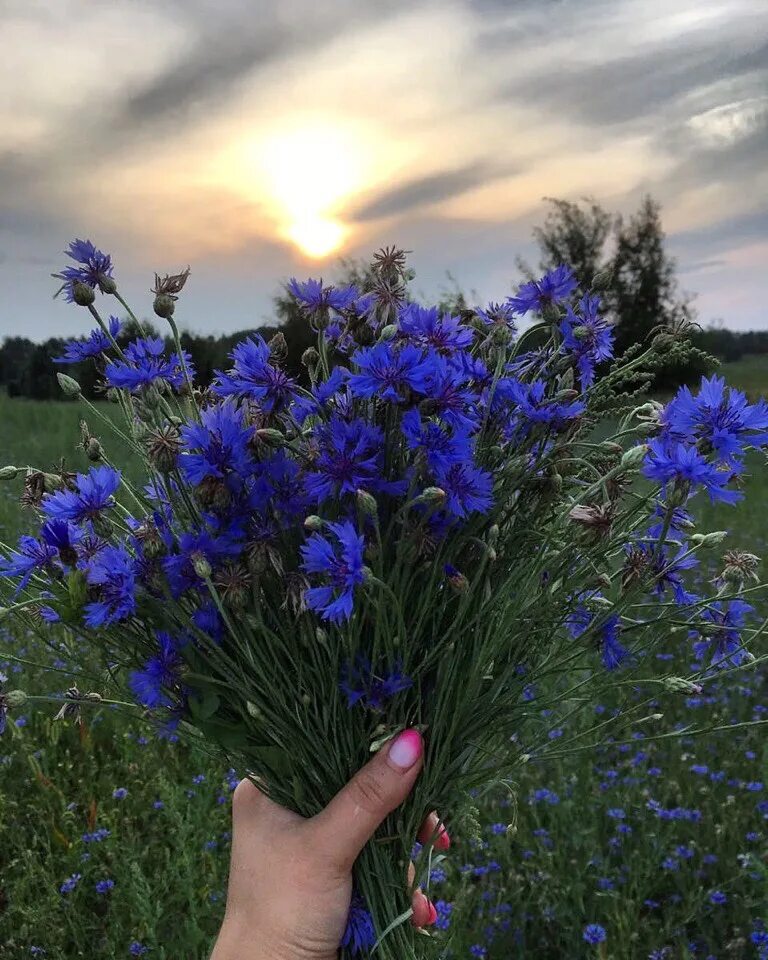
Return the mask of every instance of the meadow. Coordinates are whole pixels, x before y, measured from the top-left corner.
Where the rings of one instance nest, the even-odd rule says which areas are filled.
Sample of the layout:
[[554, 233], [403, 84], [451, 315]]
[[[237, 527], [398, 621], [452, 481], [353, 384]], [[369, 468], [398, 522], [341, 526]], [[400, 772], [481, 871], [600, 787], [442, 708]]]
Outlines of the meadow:
[[[437, 937], [450, 937], [451, 958], [615, 958], [759, 958], [768, 921], [768, 758], [763, 723], [768, 722], [768, 672], [759, 668], [707, 681], [701, 695], [660, 694], [644, 720], [602, 748], [561, 749], [579, 731], [563, 721], [556, 708], [536, 706], [543, 691], [528, 689], [531, 715], [546, 746], [533, 752], [513, 791], [477, 798], [474, 814], [451, 826], [454, 841], [448, 861], [432, 871], [430, 894], [438, 905]], [[148, 722], [103, 706], [89, 712], [81, 725], [53, 721], [57, 705], [14, 714], [0, 743], [0, 958], [206, 958], [222, 916], [228, 863], [229, 797], [239, 774], [217, 758], [174, 738], [159, 739]], [[86, 457], [76, 450], [80, 409], [76, 403], [38, 403], [0, 398], [0, 462], [51, 468], [65, 449], [68, 469], [83, 469]], [[99, 689], [76, 639], [53, 632], [43, 639], [18, 634], [0, 621], [0, 669], [9, 676], [9, 687], [54, 696], [74, 681], [83, 689]], [[723, 506], [702, 508], [702, 530], [729, 530], [728, 546], [764, 555], [768, 538], [768, 494], [762, 458], [757, 457], [744, 480], [746, 500], [737, 513]], [[0, 485], [0, 541], [12, 542], [19, 533], [17, 483]], [[692, 652], [686, 634], [669, 636], [660, 673], [687, 674]], [[730, 381], [756, 394], [766, 380], [761, 358], [747, 358], [725, 371]], [[609, 717], [616, 705], [608, 701], [594, 705], [595, 714]], [[694, 575], [710, 578], [715, 570], [699, 569]], [[765, 616], [766, 600], [752, 600]], [[106, 434], [94, 420], [91, 429]]]

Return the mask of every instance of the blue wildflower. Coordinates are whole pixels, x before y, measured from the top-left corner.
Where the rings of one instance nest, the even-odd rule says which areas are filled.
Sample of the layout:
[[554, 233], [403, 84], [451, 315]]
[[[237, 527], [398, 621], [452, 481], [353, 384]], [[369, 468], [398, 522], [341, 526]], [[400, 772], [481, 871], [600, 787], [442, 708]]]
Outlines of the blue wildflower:
[[517, 296], [510, 297], [507, 302], [513, 309], [522, 314], [532, 311], [542, 312], [546, 307], [562, 302], [573, 292], [577, 284], [571, 270], [566, 266], [560, 265], [549, 272], [539, 279], [523, 284], [518, 291]]
[[331, 371], [327, 379], [312, 386], [309, 396], [302, 394], [297, 396], [291, 408], [291, 413], [299, 424], [303, 424], [304, 420], [311, 415], [318, 415], [328, 410], [334, 402], [340, 400], [340, 392], [351, 374], [347, 368], [342, 366], [335, 366]]
[[439, 930], [444, 931], [450, 929], [451, 917], [454, 907], [453, 903], [447, 902], [443, 900], [439, 900], [434, 903], [437, 914], [437, 918], [434, 926]]
[[295, 298], [313, 312], [332, 310], [340, 312], [351, 308], [360, 297], [359, 291], [355, 285], [339, 288], [331, 286], [323, 286], [322, 279], [316, 280], [311, 278], [302, 283], [292, 278], [287, 285], [287, 289]]
[[98, 599], [86, 604], [84, 618], [86, 624], [92, 628], [104, 626], [126, 618], [132, 614], [136, 609], [134, 560], [124, 547], [107, 546], [98, 553], [87, 570], [87, 578], [89, 585], [98, 587]]
[[209, 522], [206, 527], [184, 533], [179, 539], [177, 551], [163, 559], [162, 564], [168, 578], [172, 593], [177, 597], [187, 589], [203, 587], [204, 583], [195, 568], [205, 561], [213, 571], [222, 563], [240, 554], [243, 548], [241, 528], [237, 525], [215, 524], [213, 516], [208, 516]]
[[[516, 427], [525, 434], [530, 425], [544, 425], [557, 430], [562, 429], [585, 411], [585, 404], [580, 400], [560, 401], [546, 396], [546, 383], [539, 378], [531, 383], [524, 383], [513, 378], [507, 378], [502, 388], [501, 384], [497, 385], [497, 391], [501, 397], [512, 404], [518, 417], [511, 427]], [[514, 429], [510, 428], [508, 432], [514, 436]]]
[[125, 787], [115, 788], [112, 795], [114, 799], [121, 800], [125, 798], [128, 794], [128, 790]]
[[78, 873], [74, 873], [63, 882], [60, 887], [60, 893], [64, 895], [71, 893], [82, 878], [82, 874]]
[[350, 952], [353, 957], [369, 951], [376, 943], [376, 935], [372, 917], [361, 895], [354, 891], [352, 897], [347, 922], [340, 946]]
[[727, 902], [727, 896], [724, 892], [719, 890], [715, 890], [710, 893], [709, 898], [711, 904], [717, 905], [721, 905]]
[[138, 941], [133, 940], [129, 946], [129, 952], [131, 956], [142, 956], [148, 953], [149, 948], [145, 945]]
[[21, 578], [17, 586], [16, 592], [23, 590], [28, 584], [35, 572], [46, 568], [57, 559], [57, 550], [44, 541], [25, 535], [20, 538], [18, 544], [18, 550], [11, 551], [7, 559], [0, 557], [0, 577]]
[[413, 684], [412, 679], [402, 673], [400, 663], [390, 671], [375, 673], [368, 658], [359, 654], [353, 662], [346, 662], [339, 687], [347, 699], [347, 704], [350, 708], [358, 704], [365, 708], [378, 711], [383, 710], [387, 702], [398, 693], [410, 688]]
[[65, 364], [76, 364], [97, 356], [108, 351], [112, 348], [112, 341], [119, 335], [121, 324], [119, 317], [109, 316], [109, 331], [111, 338], [100, 328], [93, 329], [87, 339], [68, 341], [65, 345], [65, 351], [62, 356], [54, 359], [54, 363]]
[[509, 329], [513, 335], [516, 331], [515, 319], [515, 310], [510, 303], [503, 303], [490, 302], [484, 309], [476, 308], [475, 313], [486, 325], [496, 327], [501, 327]]
[[153, 709], [161, 707], [170, 707], [174, 704], [167, 691], [175, 689], [179, 682], [182, 662], [178, 652], [178, 645], [166, 631], [157, 631], [155, 635], [157, 642], [157, 652], [145, 661], [142, 669], [131, 672], [129, 679], [129, 686], [136, 700], [144, 706]]
[[302, 568], [306, 573], [326, 575], [330, 581], [327, 585], [310, 588], [305, 592], [305, 601], [310, 608], [319, 612], [323, 618], [336, 622], [349, 619], [352, 613], [355, 588], [361, 585], [365, 578], [363, 563], [364, 539], [349, 520], [337, 523], [329, 523], [327, 527], [336, 540], [335, 544], [318, 533], [314, 533], [302, 547]]
[[705, 623], [704, 638], [694, 644], [694, 652], [699, 659], [711, 653], [711, 666], [724, 668], [730, 666], [737, 667], [753, 659], [751, 654], [747, 651], [741, 637], [741, 631], [745, 625], [747, 616], [754, 612], [754, 608], [743, 600], [736, 599], [729, 601], [713, 601], [702, 612], [702, 619]]
[[610, 671], [617, 669], [623, 663], [630, 658], [630, 652], [620, 643], [621, 621], [618, 616], [612, 615], [606, 619], [601, 628], [598, 640], [603, 664], [606, 669]]
[[438, 485], [446, 494], [445, 506], [450, 513], [458, 517], [464, 518], [469, 514], [474, 512], [487, 513], [493, 504], [493, 479], [490, 473], [475, 466], [469, 461], [439, 465], [435, 473], [435, 479]]
[[102, 879], [95, 884], [95, 889], [98, 894], [105, 895], [113, 889], [115, 885], [115, 881], [111, 879]]
[[158, 337], [148, 337], [135, 340], [124, 349], [124, 359], [110, 361], [105, 368], [105, 378], [108, 385], [133, 392], [161, 381], [169, 384], [177, 390], [181, 388], [185, 380], [183, 367], [185, 364], [191, 377], [195, 377], [190, 355], [183, 353], [183, 362], [179, 355], [173, 352], [168, 359], [164, 356], [165, 346], [164, 341]]
[[377, 396], [384, 400], [395, 403], [399, 403], [407, 399], [409, 390], [424, 392], [427, 377], [432, 369], [432, 364], [424, 358], [422, 351], [418, 347], [408, 344], [399, 348], [391, 342], [383, 342], [369, 348], [360, 349], [350, 357], [357, 366], [360, 372], [351, 376], [348, 381], [349, 387], [354, 396], [366, 398]]
[[399, 324], [401, 332], [414, 342], [434, 350], [451, 355], [472, 345], [474, 335], [472, 329], [462, 324], [461, 319], [446, 312], [442, 313], [437, 307], [427, 308], [411, 302], [400, 311]]
[[[42, 541], [57, 552], [62, 563], [68, 566], [74, 566], [78, 559], [78, 548], [82, 545], [85, 555], [88, 556], [88, 549], [92, 544], [93, 538], [86, 535], [85, 531], [73, 524], [64, 520], [53, 519], [47, 521], [42, 525], [40, 533]], [[101, 549], [103, 545], [100, 541], [94, 553]]]
[[217, 382], [213, 385], [214, 392], [220, 396], [234, 396], [245, 399], [255, 400], [265, 413], [280, 412], [289, 406], [296, 393], [294, 380], [281, 368], [270, 362], [271, 352], [269, 347], [261, 336], [257, 335], [238, 344], [231, 354], [233, 366], [227, 373], [217, 371]]
[[664, 485], [672, 483], [686, 494], [694, 491], [696, 487], [703, 487], [713, 502], [735, 503], [742, 497], [738, 491], [726, 489], [726, 485], [733, 475], [731, 470], [724, 471], [709, 463], [703, 455], [693, 446], [688, 447], [680, 443], [666, 442], [660, 439], [653, 439], [649, 443], [643, 471], [646, 477]]
[[78, 522], [97, 519], [102, 511], [114, 505], [113, 495], [122, 481], [120, 472], [108, 466], [92, 467], [87, 475], [78, 474], [75, 480], [75, 490], [64, 490], [45, 495], [42, 504], [43, 513], [50, 518]]
[[52, 276], [63, 281], [63, 285], [59, 292], [64, 291], [66, 302], [74, 302], [73, 288], [76, 283], [82, 283], [94, 289], [98, 287], [103, 293], [109, 286], [109, 282], [112, 278], [113, 268], [111, 257], [96, 248], [90, 240], [75, 239], [71, 241], [65, 253], [80, 266], [65, 266], [61, 272]]
[[575, 358], [583, 390], [594, 382], [595, 366], [612, 358], [614, 337], [610, 323], [598, 315], [600, 304], [599, 298], [586, 295], [578, 303], [579, 315], [569, 306], [560, 326], [560, 331], [563, 337], [562, 347]]
[[594, 923], [593, 924], [589, 924], [584, 928], [583, 935], [584, 941], [591, 945], [597, 945], [606, 941], [607, 935], [605, 928], [598, 924]]
[[370, 425], [358, 418], [348, 422], [334, 414], [328, 423], [318, 427], [319, 453], [306, 477], [306, 488], [308, 495], [318, 502], [345, 494], [354, 494], [360, 488], [375, 492], [383, 487], [380, 475], [384, 436], [380, 427]]
[[182, 428], [181, 433], [184, 449], [179, 458], [179, 465], [184, 475], [195, 487], [207, 478], [226, 479], [232, 493], [241, 488], [244, 480], [254, 471], [254, 461], [249, 444], [255, 429], [245, 423], [245, 412], [231, 400], [227, 400], [222, 403], [212, 405], [201, 412], [201, 422], [190, 423]]
[[444, 357], [434, 357], [422, 392], [428, 401], [429, 410], [446, 423], [456, 429], [472, 432], [480, 425], [480, 415], [478, 409], [479, 396], [468, 386], [468, 375], [463, 367], [450, 363]]

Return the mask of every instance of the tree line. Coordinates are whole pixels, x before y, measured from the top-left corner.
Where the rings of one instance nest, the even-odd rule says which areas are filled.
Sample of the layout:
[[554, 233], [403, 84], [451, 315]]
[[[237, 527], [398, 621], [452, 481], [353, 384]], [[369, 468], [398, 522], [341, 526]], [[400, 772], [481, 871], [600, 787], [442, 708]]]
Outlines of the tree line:
[[[590, 199], [577, 202], [548, 198], [549, 209], [544, 222], [533, 230], [540, 257], [536, 268], [519, 259], [518, 268], [526, 278], [532, 278], [562, 263], [571, 265], [582, 289], [589, 289], [597, 276], [604, 307], [615, 324], [617, 354], [653, 335], [658, 328], [686, 330], [696, 347], [726, 362], [748, 354], [768, 354], [768, 331], [738, 332], [715, 326], [703, 330], [693, 327], [694, 313], [690, 296], [680, 290], [676, 262], [667, 252], [658, 203], [646, 196], [636, 213], [627, 219], [610, 213]], [[86, 396], [96, 396], [97, 372], [92, 362], [63, 367], [53, 361], [63, 353], [65, 340], [55, 337], [38, 344], [22, 336], [10, 336], [0, 346], [0, 385], [9, 395], [49, 400], [62, 397], [55, 375], [62, 369], [79, 381]], [[242, 339], [257, 332], [268, 339], [280, 330], [287, 343], [286, 369], [296, 377], [302, 374], [301, 355], [316, 339], [293, 296], [286, 290], [274, 299], [274, 323], [219, 336], [182, 333], [182, 345], [192, 358], [200, 383], [210, 383], [215, 371], [228, 368], [230, 351]], [[701, 360], [661, 372], [660, 379], [664, 385], [697, 378], [706, 364]], [[348, 261], [341, 264], [340, 283], [357, 282], [364, 290], [369, 275], [364, 264]], [[443, 294], [440, 306], [457, 312], [470, 306], [470, 300], [458, 287]], [[139, 333], [133, 323], [126, 322], [118, 339], [126, 343]]]

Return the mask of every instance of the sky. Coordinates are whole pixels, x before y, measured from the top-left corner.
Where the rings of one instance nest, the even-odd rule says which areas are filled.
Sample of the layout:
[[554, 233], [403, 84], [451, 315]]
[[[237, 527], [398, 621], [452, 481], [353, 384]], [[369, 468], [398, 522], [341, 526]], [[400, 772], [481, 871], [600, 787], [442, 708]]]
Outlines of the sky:
[[180, 324], [196, 332], [229, 332], [269, 321], [271, 299], [288, 277], [336, 276], [340, 257], [365, 257], [384, 244], [410, 249], [417, 293], [433, 297], [451, 274], [476, 304], [506, 296], [519, 278], [515, 256], [536, 260], [530, 230], [546, 215], [544, 197], [593, 197], [610, 210], [630, 214], [647, 192], [657, 199], [684, 290], [695, 292], [699, 319], [739, 329], [768, 328], [768, 5], [766, 0], [277, 0], [0, 0], [0, 90], [0, 336], [19, 333], [35, 339], [81, 334], [91, 325], [84, 310], [51, 299], [68, 240], [87, 237], [114, 257], [120, 290], [138, 314], [149, 315], [154, 272], [173, 273], [189, 264], [193, 272], [176, 310]]

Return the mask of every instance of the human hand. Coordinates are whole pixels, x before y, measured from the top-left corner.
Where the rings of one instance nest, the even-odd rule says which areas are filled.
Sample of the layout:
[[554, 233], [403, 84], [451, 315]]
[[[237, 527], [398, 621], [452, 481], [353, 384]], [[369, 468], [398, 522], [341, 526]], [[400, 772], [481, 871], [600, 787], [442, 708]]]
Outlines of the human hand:
[[[423, 744], [420, 734], [412, 729], [402, 732], [357, 773], [321, 813], [307, 820], [270, 801], [247, 779], [238, 785], [233, 798], [233, 837], [229, 885], [225, 917], [211, 960], [334, 960], [346, 928], [352, 893], [352, 867], [359, 853], [386, 816], [404, 800], [415, 783], [422, 766]], [[436, 920], [435, 908], [418, 888], [412, 891], [413, 923], [422, 927]], [[438, 827], [437, 814], [430, 814], [418, 835], [422, 841], [438, 836], [435, 845], [444, 850], [449, 844], [447, 833]], [[415, 881], [412, 864], [408, 876], [409, 889]]]

